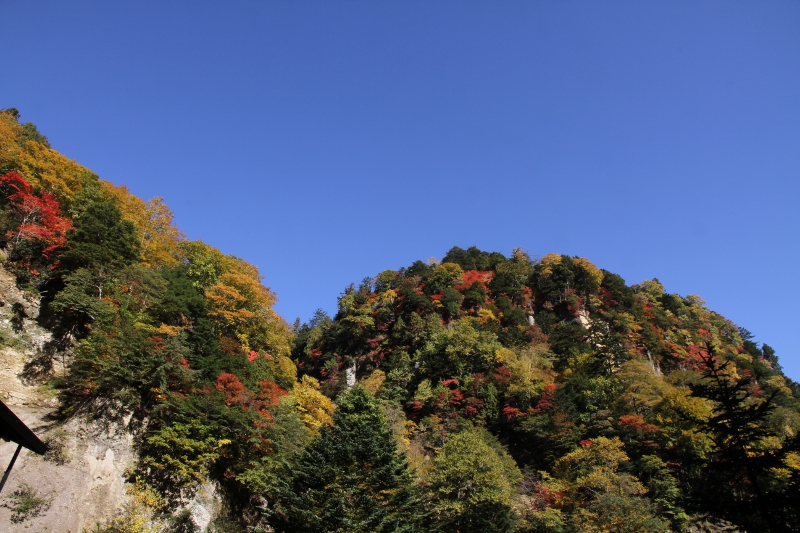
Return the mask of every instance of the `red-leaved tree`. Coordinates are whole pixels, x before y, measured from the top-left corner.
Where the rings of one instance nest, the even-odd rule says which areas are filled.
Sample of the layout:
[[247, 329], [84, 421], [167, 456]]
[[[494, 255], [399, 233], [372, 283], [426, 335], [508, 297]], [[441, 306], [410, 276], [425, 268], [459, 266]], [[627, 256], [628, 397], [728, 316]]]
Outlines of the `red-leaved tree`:
[[51, 193], [44, 191], [38, 196], [34, 194], [31, 186], [21, 175], [12, 171], [0, 177], [0, 188], [3, 192], [7, 203], [7, 209], [11, 217], [5, 236], [11, 257], [15, 259], [34, 274], [37, 266], [52, 260], [56, 253], [66, 243], [66, 233], [73, 226], [68, 218], [62, 216], [59, 203]]

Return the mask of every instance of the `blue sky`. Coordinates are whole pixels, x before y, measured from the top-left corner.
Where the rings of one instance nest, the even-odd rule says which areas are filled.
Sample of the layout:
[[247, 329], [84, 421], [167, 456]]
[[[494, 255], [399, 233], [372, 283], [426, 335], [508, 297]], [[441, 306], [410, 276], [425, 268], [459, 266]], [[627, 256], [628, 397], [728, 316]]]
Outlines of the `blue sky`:
[[798, 282], [800, 211], [800, 3], [796, 2], [134, 2], [34, 2], [0, 2], [0, 17], [7, 22], [0, 54], [0, 107], [18, 107], [24, 121], [33, 121], [58, 150], [144, 198], [163, 195], [184, 232], [256, 264], [279, 297], [278, 311], [290, 321], [308, 318], [318, 306], [334, 312], [338, 293], [351, 282], [428, 257], [442, 257], [452, 245], [509, 252], [518, 245], [534, 256], [552, 252], [583, 256], [634, 283], [657, 276], [670, 292], [701, 295], [710, 306], [776, 348], [787, 374], [800, 381], [800, 286]]

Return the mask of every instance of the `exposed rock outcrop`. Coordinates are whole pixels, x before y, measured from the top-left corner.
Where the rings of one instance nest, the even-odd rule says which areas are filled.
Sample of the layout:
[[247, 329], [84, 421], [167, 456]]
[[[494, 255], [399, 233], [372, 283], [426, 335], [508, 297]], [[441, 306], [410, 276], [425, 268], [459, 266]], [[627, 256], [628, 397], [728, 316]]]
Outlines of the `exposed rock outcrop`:
[[[23, 449], [10, 476], [2, 496], [4, 501], [22, 483], [29, 485], [41, 496], [51, 500], [49, 509], [40, 515], [17, 523], [11, 523], [11, 509], [0, 506], [0, 529], [10, 533], [28, 531], [67, 532], [76, 533], [113, 514], [126, 500], [124, 473], [134, 459], [131, 434], [121, 424], [102, 424], [77, 417], [67, 421], [57, 421], [54, 416], [58, 403], [55, 393], [47, 385], [48, 380], [61, 371], [64, 359], [46, 350], [52, 339], [51, 333], [37, 323], [41, 299], [18, 289], [14, 276], [0, 267], [0, 397], [42, 440], [51, 442], [51, 452], [43, 457]], [[0, 467], [5, 469], [16, 447], [13, 443], [3, 442], [0, 446]]]

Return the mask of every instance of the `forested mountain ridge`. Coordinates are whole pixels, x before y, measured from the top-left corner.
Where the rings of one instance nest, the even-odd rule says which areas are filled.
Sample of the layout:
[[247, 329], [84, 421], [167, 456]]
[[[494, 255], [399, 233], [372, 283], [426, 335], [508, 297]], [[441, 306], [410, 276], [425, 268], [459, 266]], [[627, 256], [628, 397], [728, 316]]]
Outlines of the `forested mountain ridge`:
[[198, 241], [187, 241], [160, 198], [144, 202], [55, 152], [32, 124], [20, 124], [15, 110], [0, 112], [0, 242], [20, 286], [43, 296], [41, 321], [55, 334], [51, 349], [65, 357], [64, 369], [42, 374], [59, 393], [61, 420], [83, 416], [128, 420], [138, 458], [127, 474], [132, 501], [96, 531], [192, 531], [198, 528], [186, 506], [202, 482], [214, 481], [225, 505], [209, 528], [215, 531], [420, 531], [501, 532], [797, 531], [800, 490], [800, 387], [783, 375], [775, 352], [695, 297], [671, 294], [655, 279], [634, 285], [582, 258], [550, 254], [535, 260], [518, 248], [510, 255], [453, 247], [442, 259], [382, 272], [342, 291], [335, 317], [319, 311], [308, 323], [289, 326], [272, 310], [276, 295], [263, 286], [256, 267]]
[[[54, 338], [37, 355], [38, 375], [59, 393], [61, 419], [78, 416], [127, 421], [138, 455], [138, 463], [128, 472], [133, 504], [103, 526], [105, 531], [115, 531], [127, 524], [146, 525], [151, 516], [168, 516], [191, 497], [200, 483], [208, 479], [231, 480], [240, 490], [262, 485], [264, 473], [256, 460], [266, 455], [276, 463], [305, 444], [323, 423], [329, 422], [333, 404], [317, 390], [315, 381], [308, 377], [298, 384], [296, 368], [289, 357], [290, 327], [272, 309], [276, 295], [262, 284], [258, 269], [240, 258], [228, 256], [200, 241], [188, 241], [173, 223], [171, 212], [158, 197], [145, 203], [123, 187], [115, 186], [53, 150], [32, 124], [19, 124], [16, 109], [0, 112], [0, 244], [5, 254], [4, 268], [16, 275], [18, 285], [43, 300], [37, 321], [51, 329]], [[286, 441], [277, 454], [266, 453], [281, 438]], [[272, 436], [278, 429], [292, 432], [290, 437]], [[56, 371], [63, 360], [66, 371]], [[250, 505], [246, 496], [239, 507]]]
[[[689, 514], [724, 517], [755, 532], [793, 530], [798, 506], [798, 385], [783, 376], [773, 349], [753, 343], [749, 333], [706, 307], [700, 297], [669, 294], [656, 279], [628, 287], [618, 275], [599, 269], [585, 259], [551, 254], [535, 261], [518, 249], [508, 259], [501, 254], [452, 248], [440, 263], [417, 263], [397, 271], [389, 270], [344, 290], [334, 319], [320, 313], [308, 324], [296, 327], [292, 355], [302, 370], [319, 378], [326, 394], [334, 396], [346, 386], [348, 369], [389, 403], [404, 406], [410, 462], [418, 467], [430, 510], [441, 519], [456, 521], [450, 530], [472, 531], [461, 524], [469, 510], [454, 504], [469, 500], [454, 480], [445, 492], [434, 480], [446, 466], [438, 464], [452, 437], [466, 431], [489, 432], [503, 443], [517, 463], [504, 497], [499, 496], [503, 481], [496, 477], [495, 522], [508, 511], [521, 530], [620, 531], [657, 531], [689, 527]], [[472, 491], [490, 490], [492, 482], [475, 480]]]

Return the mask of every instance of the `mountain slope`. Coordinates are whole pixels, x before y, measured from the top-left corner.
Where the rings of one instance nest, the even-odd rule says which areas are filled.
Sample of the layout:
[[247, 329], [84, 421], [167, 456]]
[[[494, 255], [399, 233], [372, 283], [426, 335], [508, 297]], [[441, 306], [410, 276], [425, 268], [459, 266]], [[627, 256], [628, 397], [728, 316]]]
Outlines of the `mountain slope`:
[[[141, 200], [53, 150], [43, 136], [13, 109], [0, 112], [0, 243], [4, 256], [1, 284], [5, 373], [0, 390], [21, 402], [44, 402], [25, 416], [64, 452], [57, 464], [32, 458], [13, 474], [36, 489], [37, 471], [62, 480], [52, 506], [8, 526], [20, 530], [47, 525], [51, 532], [90, 526], [96, 531], [362, 531], [561, 532], [610, 531], [797, 531], [800, 490], [800, 387], [783, 375], [775, 351], [708, 307], [699, 296], [670, 294], [656, 278], [633, 285], [583, 258], [552, 254], [534, 259], [518, 248], [511, 255], [454, 247], [440, 261], [387, 270], [344, 289], [333, 318], [320, 311], [307, 323], [289, 326], [272, 310], [276, 295], [262, 283], [257, 267], [183, 235], [161, 199]], [[99, 500], [81, 496], [100, 479], [112, 488]], [[22, 499], [5, 499], [9, 519]]]
[[[618, 275], [599, 269], [585, 259], [551, 254], [534, 261], [518, 249], [511, 256], [455, 247], [436, 265], [419, 262], [396, 271], [388, 270], [343, 291], [335, 318], [320, 313], [310, 322], [297, 328], [292, 354], [302, 371], [318, 378], [327, 394], [334, 396], [347, 385], [349, 375], [373, 384], [379, 397], [402, 406], [409, 419], [407, 436], [423, 472], [430, 469], [423, 457], [437, 457], [450, 436], [473, 426], [485, 427], [500, 438], [527, 475], [525, 494], [515, 511], [534, 530], [547, 524], [584, 531], [622, 505], [646, 517], [667, 519], [676, 530], [686, 526], [690, 514], [712, 513], [753, 529], [781, 531], [791, 527], [796, 511], [791, 499], [797, 496], [798, 386], [783, 375], [773, 349], [754, 345], [748, 332], [706, 307], [700, 297], [669, 294], [656, 279], [628, 287]], [[617, 459], [613, 467], [592, 471], [594, 446]], [[430, 494], [429, 509], [434, 512], [446, 504]], [[663, 527], [643, 519], [643, 530]], [[606, 502], [596, 491], [617, 494]]]

